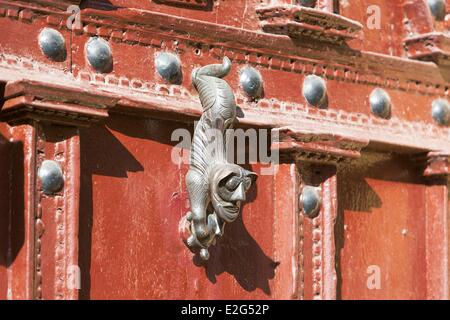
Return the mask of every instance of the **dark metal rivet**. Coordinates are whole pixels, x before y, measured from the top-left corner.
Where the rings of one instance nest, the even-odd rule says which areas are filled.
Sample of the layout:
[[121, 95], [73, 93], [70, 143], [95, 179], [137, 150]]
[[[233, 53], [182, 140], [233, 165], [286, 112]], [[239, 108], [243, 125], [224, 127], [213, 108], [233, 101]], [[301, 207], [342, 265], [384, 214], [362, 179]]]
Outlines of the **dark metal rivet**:
[[182, 78], [181, 65], [180, 61], [177, 56], [171, 53], [166, 52], [162, 52], [157, 54], [155, 61], [157, 71], [163, 79], [172, 83], [180, 83]]
[[260, 96], [262, 92], [262, 78], [259, 72], [255, 69], [251, 67], [246, 67], [241, 71], [240, 78], [240, 84], [245, 93], [251, 97], [255, 98]]
[[438, 123], [442, 125], [447, 125], [450, 119], [450, 105], [448, 101], [444, 99], [437, 99], [432, 102], [432, 116], [434, 120]]
[[308, 103], [314, 106], [321, 106], [326, 100], [327, 93], [325, 81], [321, 78], [315, 75], [310, 75], [305, 78], [303, 86], [303, 94]]
[[369, 99], [371, 111], [374, 114], [382, 118], [389, 118], [391, 114], [391, 100], [389, 94], [384, 90], [379, 88], [375, 88], [370, 95]]
[[63, 174], [61, 169], [59, 165], [56, 161], [50, 160], [46, 160], [42, 162], [42, 163], [40, 168], [38, 172], [38, 177], [40, 178], [43, 192], [48, 195], [53, 194], [56, 192], [60, 191], [63, 186], [64, 182]]
[[38, 42], [41, 49], [44, 54], [49, 58], [55, 61], [64, 61], [66, 58], [66, 49], [65, 42], [64, 38], [60, 32], [54, 29], [48, 28], [44, 28], [40, 33], [38, 38]]
[[300, 200], [301, 208], [302, 206], [304, 212], [308, 217], [312, 218], [316, 216], [320, 210], [320, 207], [322, 202], [319, 188], [311, 186], [305, 186], [302, 191], [302, 192], [300, 196]]
[[87, 58], [91, 66], [96, 70], [100, 72], [104, 73], [112, 71], [113, 62], [112, 53], [111, 49], [108, 42], [101, 38], [94, 37], [89, 39], [86, 49]]
[[445, 8], [445, 1], [443, 0], [428, 0], [428, 6], [432, 14], [436, 20], [444, 20], [446, 11]]
[[315, 7], [317, 0], [299, 0], [296, 2], [301, 5], [307, 7]]

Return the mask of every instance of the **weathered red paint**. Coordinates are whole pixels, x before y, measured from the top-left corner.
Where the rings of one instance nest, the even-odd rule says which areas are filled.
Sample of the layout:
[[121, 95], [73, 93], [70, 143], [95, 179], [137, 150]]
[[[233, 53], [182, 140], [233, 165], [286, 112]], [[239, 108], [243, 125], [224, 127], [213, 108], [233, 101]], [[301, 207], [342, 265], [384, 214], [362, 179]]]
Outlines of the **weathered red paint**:
[[[394, 299], [449, 299], [448, 220], [449, 128], [436, 124], [431, 115], [431, 105], [434, 99], [448, 98], [448, 19], [435, 22], [424, 0], [318, 1], [318, 10], [292, 8], [292, 0], [195, 1], [173, 0], [144, 1], [104, 0], [0, 0], [0, 153], [0, 299]], [[224, 237], [211, 250], [211, 259], [203, 265], [195, 259], [183, 243], [180, 220], [190, 208], [184, 180], [189, 166], [173, 163], [171, 156], [178, 142], [171, 139], [174, 129], [193, 129], [193, 123], [201, 114], [200, 102], [189, 78], [193, 68], [220, 61], [225, 55], [232, 60], [232, 70], [225, 79], [234, 91], [240, 110], [238, 128], [269, 129], [281, 137], [267, 149], [281, 153], [276, 175], [260, 175], [237, 221], [227, 226]], [[97, 73], [86, 60], [85, 45], [92, 35], [107, 39], [113, 54], [113, 70], [106, 74]], [[44, 158], [58, 161], [65, 177], [64, 188], [54, 196], [43, 195], [37, 173]], [[67, 57], [63, 62], [50, 61], [41, 51], [36, 38], [44, 27], [57, 29], [66, 41]], [[168, 84], [158, 75], [154, 62], [155, 55], [163, 50], [177, 54], [182, 64], [183, 82], [179, 85]], [[322, 110], [307, 104], [302, 94], [303, 79], [312, 73], [325, 79], [329, 104]], [[264, 95], [255, 101], [247, 97], [239, 86], [239, 71], [249, 65], [259, 70], [264, 82]], [[392, 97], [392, 116], [388, 119], [380, 119], [370, 113], [369, 94], [379, 86]], [[322, 205], [317, 218], [306, 217], [298, 199], [306, 184], [321, 188]], [[82, 25], [69, 30], [66, 26], [68, 5], [80, 5]], [[368, 28], [368, 5], [377, 5], [381, 14], [381, 30]], [[367, 286], [373, 265], [380, 269], [380, 289]], [[74, 265], [81, 270], [81, 290], [72, 286]], [[259, 162], [244, 165], [255, 172], [265, 165]]]

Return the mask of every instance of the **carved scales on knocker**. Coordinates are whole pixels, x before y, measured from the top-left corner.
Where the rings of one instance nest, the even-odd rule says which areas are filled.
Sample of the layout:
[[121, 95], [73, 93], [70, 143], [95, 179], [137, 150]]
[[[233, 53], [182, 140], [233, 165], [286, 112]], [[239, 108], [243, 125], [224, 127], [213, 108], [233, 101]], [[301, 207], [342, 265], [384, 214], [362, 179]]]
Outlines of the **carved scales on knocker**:
[[209, 260], [209, 247], [215, 244], [217, 239], [223, 235], [225, 224], [235, 221], [239, 214], [241, 202], [245, 201], [247, 192], [256, 179], [257, 175], [244, 169], [238, 165], [228, 162], [226, 157], [227, 137], [226, 131], [232, 128], [236, 118], [236, 104], [234, 95], [228, 83], [223, 79], [229, 72], [231, 68], [231, 61], [225, 56], [222, 64], [212, 64], [194, 70], [192, 74], [193, 85], [198, 92], [203, 110], [202, 115], [195, 129], [191, 150], [190, 168], [186, 176], [186, 184], [190, 202], [190, 210], [186, 215], [184, 219], [188, 233], [186, 244], [192, 252], [199, 253], [202, 260]]

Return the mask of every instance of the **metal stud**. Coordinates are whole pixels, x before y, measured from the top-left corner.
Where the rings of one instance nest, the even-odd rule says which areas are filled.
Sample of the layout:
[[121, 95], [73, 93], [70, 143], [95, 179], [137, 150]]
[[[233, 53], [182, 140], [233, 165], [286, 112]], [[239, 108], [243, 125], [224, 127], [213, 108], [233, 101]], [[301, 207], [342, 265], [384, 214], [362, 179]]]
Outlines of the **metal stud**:
[[112, 53], [111, 49], [108, 42], [101, 38], [95, 37], [89, 39], [86, 48], [87, 59], [92, 67], [99, 72], [105, 73], [112, 71], [113, 62]]
[[322, 107], [326, 103], [327, 97], [327, 91], [325, 81], [321, 78], [315, 75], [310, 75], [305, 78], [303, 85], [303, 94], [308, 103], [314, 106]]
[[317, 215], [320, 210], [320, 208], [322, 201], [319, 188], [311, 186], [305, 186], [302, 191], [302, 192], [300, 196], [300, 200], [301, 208], [302, 206], [304, 212], [308, 217], [313, 218]]
[[428, 6], [431, 12], [435, 19], [439, 21], [444, 20], [446, 11], [445, 8], [445, 0], [428, 0]]
[[66, 49], [65, 42], [64, 38], [59, 31], [49, 28], [44, 28], [40, 33], [38, 37], [38, 42], [40, 47], [42, 51], [49, 59], [60, 62], [66, 60]]
[[179, 58], [175, 55], [171, 53], [166, 52], [162, 52], [157, 54], [155, 61], [157, 71], [161, 75], [163, 79], [170, 82], [179, 84], [182, 78], [181, 65]]
[[257, 70], [252, 67], [246, 67], [241, 71], [240, 76], [240, 84], [245, 93], [249, 96], [255, 98], [259, 97], [261, 95], [263, 86], [261, 74]]
[[61, 169], [59, 165], [56, 161], [50, 160], [46, 160], [42, 162], [42, 163], [40, 168], [38, 172], [38, 177], [41, 179], [42, 189], [45, 194], [50, 195], [60, 191], [63, 186], [64, 182], [63, 174]]
[[317, 0], [300, 0], [296, 1], [302, 6], [309, 7], [315, 7], [316, 5]]
[[434, 120], [438, 123], [442, 125], [447, 125], [450, 119], [450, 106], [449, 102], [445, 99], [437, 99], [432, 102], [432, 116]]
[[379, 117], [384, 118], [386, 119], [390, 117], [391, 113], [391, 100], [389, 94], [384, 90], [379, 88], [375, 88], [370, 95], [369, 100], [370, 104], [371, 112]]

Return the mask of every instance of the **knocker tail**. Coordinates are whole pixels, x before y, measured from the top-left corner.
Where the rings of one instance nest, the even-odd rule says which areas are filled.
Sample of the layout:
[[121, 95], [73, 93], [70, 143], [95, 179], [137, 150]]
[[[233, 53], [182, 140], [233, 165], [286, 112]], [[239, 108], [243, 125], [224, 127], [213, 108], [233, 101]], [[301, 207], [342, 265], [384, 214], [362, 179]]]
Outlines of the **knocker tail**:
[[194, 70], [192, 76], [192, 80], [194, 84], [196, 84], [198, 80], [196, 79], [200, 76], [209, 76], [213, 77], [222, 78], [224, 77], [230, 72], [231, 68], [231, 62], [229, 58], [224, 56], [222, 64], [211, 64]]

